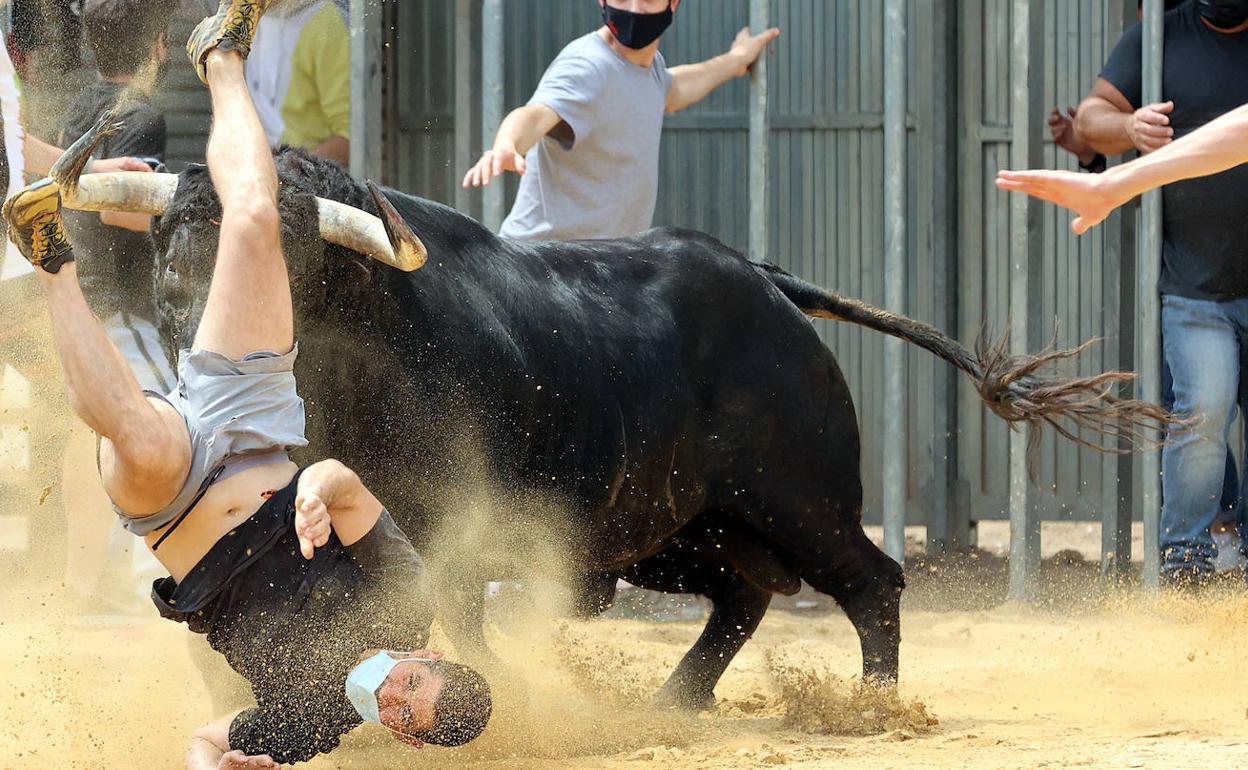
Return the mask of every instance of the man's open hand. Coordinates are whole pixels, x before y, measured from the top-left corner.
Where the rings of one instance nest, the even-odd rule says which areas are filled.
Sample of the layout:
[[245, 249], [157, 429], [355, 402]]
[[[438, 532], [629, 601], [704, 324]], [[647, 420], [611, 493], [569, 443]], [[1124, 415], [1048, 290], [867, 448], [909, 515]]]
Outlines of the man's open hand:
[[523, 175], [527, 168], [525, 158], [515, 148], [502, 145], [498, 145], [494, 149], [486, 151], [478, 162], [467, 173], [463, 181], [463, 187], [478, 187], [489, 184], [492, 178], [502, 176], [505, 171], [510, 171]]
[[249, 756], [238, 750], [234, 750], [224, 754], [218, 765], [218, 770], [280, 770], [281, 766], [267, 755]]
[[1081, 164], [1088, 166], [1096, 156], [1095, 151], [1079, 139], [1074, 127], [1074, 120], [1077, 114], [1075, 108], [1068, 106], [1065, 115], [1056, 105], [1051, 111], [1048, 120], [1048, 126], [1055, 145], [1076, 156]]
[[730, 48], [728, 53], [737, 59], [737, 69], [734, 74], [739, 77], [745, 75], [762, 54], [769, 43], [777, 38], [780, 34], [779, 28], [772, 27], [756, 35], [751, 33], [748, 26], [739, 31]]
[[94, 160], [89, 167], [89, 173], [102, 173], [126, 171], [151, 173], [153, 169], [146, 162], [133, 157], [122, 157]]
[[328, 541], [331, 530], [331, 520], [327, 505], [318, 492], [313, 489], [304, 489], [302, 482], [295, 501], [295, 528], [303, 558], [309, 560], [313, 558], [315, 548], [324, 546]]
[[1054, 170], [1016, 171], [1003, 170], [997, 173], [996, 186], [1001, 189], [1020, 192], [1063, 206], [1077, 213], [1078, 217], [1073, 220], [1071, 227], [1076, 234], [1082, 234], [1105, 219], [1113, 209], [1125, 202], [1115, 195], [1103, 175], [1087, 174]]

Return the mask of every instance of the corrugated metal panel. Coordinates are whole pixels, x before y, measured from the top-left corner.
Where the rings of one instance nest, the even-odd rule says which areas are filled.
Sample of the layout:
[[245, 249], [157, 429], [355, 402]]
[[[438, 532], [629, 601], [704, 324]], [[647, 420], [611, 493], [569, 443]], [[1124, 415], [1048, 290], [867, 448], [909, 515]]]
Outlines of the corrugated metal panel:
[[[962, 171], [961, 203], [965, 208], [960, 235], [961, 338], [969, 340], [978, 333], [982, 324], [999, 335], [1007, 326], [1010, 313], [1008, 259], [1009, 235], [1008, 197], [991, 186], [996, 170], [1009, 166], [1009, 3], [992, 0], [972, 0], [963, 6], [962, 67], [960, 81], [968, 90], [962, 101], [968, 146]], [[1044, 241], [1040, 284], [1030, 286], [1033, 309], [1032, 349], [1052, 343], [1067, 348], [1116, 327], [1118, 274], [1105, 274], [1104, 264], [1117, 228], [1105, 227], [1079, 239], [1069, 233], [1069, 216], [1053, 207], [1042, 208]], [[1110, 28], [1107, 4], [1091, 0], [1049, 0], [1045, 4], [1044, 96], [1046, 103], [1063, 107], [1076, 104], [1092, 85], [1120, 30]], [[1039, 503], [1044, 518], [1097, 517], [1114, 491], [1106, 488], [1116, 475], [1105, 464], [1117, 462], [1047, 433], [1042, 440], [1037, 462]], [[962, 472], [971, 483], [976, 519], [1005, 516], [1008, 490], [1008, 435], [1002, 422], [988, 414], [969, 385], [961, 384], [959, 401]], [[1080, 359], [1075, 372], [1088, 374], [1120, 365], [1115, 346], [1102, 344]], [[1076, 161], [1049, 142], [1044, 149], [1044, 166], [1075, 169]]]
[[431, 199], [452, 203], [455, 188], [465, 170], [453, 167], [454, 149], [454, 3], [450, 0], [403, 3], [395, 14], [394, 26], [386, 31], [390, 47], [386, 85], [387, 124], [386, 183]]

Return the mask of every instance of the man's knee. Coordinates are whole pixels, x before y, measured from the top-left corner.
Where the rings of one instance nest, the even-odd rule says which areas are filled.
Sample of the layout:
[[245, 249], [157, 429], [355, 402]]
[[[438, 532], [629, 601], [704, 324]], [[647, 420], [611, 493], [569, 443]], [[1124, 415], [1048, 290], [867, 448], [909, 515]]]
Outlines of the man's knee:
[[265, 189], [261, 186], [249, 186], [248, 188], [236, 190], [228, 196], [222, 196], [222, 227], [236, 228], [251, 231], [270, 233], [277, 233], [280, 226], [280, 216], [275, 197], [270, 190]]

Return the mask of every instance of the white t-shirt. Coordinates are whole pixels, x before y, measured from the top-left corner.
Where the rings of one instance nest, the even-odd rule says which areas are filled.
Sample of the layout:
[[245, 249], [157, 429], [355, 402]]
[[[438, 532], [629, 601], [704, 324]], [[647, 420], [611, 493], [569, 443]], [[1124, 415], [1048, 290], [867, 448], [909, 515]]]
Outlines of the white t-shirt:
[[[9, 184], [6, 197], [24, 187], [24, 156], [23, 143], [24, 133], [21, 122], [19, 94], [15, 70], [7, 51], [7, 42], [0, 32], [0, 110], [3, 116], [4, 128], [4, 147], [9, 167]], [[33, 268], [21, 255], [13, 244], [5, 237], [6, 248], [0, 268], [0, 281], [30, 272]]]
[[603, 239], [634, 235], [651, 227], [656, 204], [659, 176], [659, 151], [667, 93], [672, 80], [661, 54], [657, 53], [651, 67], [638, 67], [618, 54], [594, 31], [568, 44], [544, 74], [529, 104], [545, 104], [573, 129], [573, 142], [563, 142], [549, 135], [541, 139], [526, 155], [527, 171], [521, 178], [517, 199], [499, 234], [517, 239]]

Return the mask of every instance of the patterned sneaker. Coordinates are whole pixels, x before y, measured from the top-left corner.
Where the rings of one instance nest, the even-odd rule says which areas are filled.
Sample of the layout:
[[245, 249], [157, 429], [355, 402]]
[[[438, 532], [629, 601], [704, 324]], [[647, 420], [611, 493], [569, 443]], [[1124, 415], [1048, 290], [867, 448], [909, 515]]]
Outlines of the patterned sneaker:
[[248, 56], [256, 27], [262, 15], [276, 0], [222, 0], [217, 13], [201, 21], [191, 34], [186, 47], [188, 55], [202, 82], [207, 83], [206, 58], [210, 51], [214, 49], [237, 51], [244, 59]]
[[27, 260], [48, 273], [57, 273], [64, 264], [74, 260], [72, 248], [66, 236], [61, 214], [61, 201], [59, 187], [50, 179], [44, 179], [27, 187], [10, 197], [4, 204], [2, 213], [7, 225], [8, 236]]

